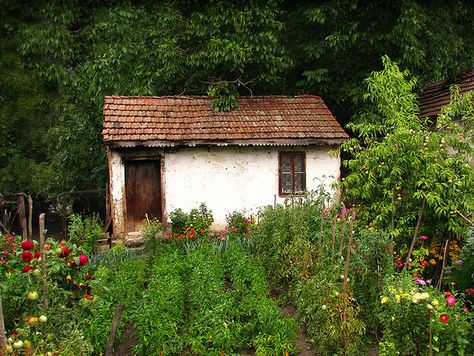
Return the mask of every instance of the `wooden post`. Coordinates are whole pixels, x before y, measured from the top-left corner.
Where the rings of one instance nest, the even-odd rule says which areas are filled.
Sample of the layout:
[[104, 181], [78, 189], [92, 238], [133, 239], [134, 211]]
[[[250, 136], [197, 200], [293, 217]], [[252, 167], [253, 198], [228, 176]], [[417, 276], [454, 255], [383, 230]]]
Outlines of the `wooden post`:
[[344, 276], [343, 291], [345, 295], [347, 292], [348, 283], [347, 282], [349, 270], [350, 256], [352, 245], [353, 230], [353, 226], [355, 218], [355, 212], [353, 209], [352, 214], [350, 220], [350, 231], [348, 241], [348, 245], [346, 254], [345, 267], [344, 272]]
[[28, 194], [28, 199], [27, 197], [28, 203], [28, 237], [31, 242], [33, 239], [33, 229], [32, 225], [33, 217], [33, 201], [30, 194]]
[[22, 238], [23, 240], [27, 240], [28, 239], [27, 226], [26, 211], [25, 206], [25, 202], [23, 194], [19, 194], [17, 199], [18, 203], [18, 209], [22, 234]]
[[438, 282], [438, 290], [441, 291], [442, 287], [442, 283], [444, 278], [445, 270], [447, 262], [447, 261], [449, 237], [445, 243], [443, 259], [443, 262], [440, 276]]
[[332, 240], [332, 257], [334, 257], [335, 243], [336, 234], [337, 224], [337, 215], [334, 215], [333, 220]]
[[43, 307], [46, 311], [48, 308], [48, 296], [46, 278], [46, 262], [45, 239], [45, 214], [41, 213], [39, 217], [39, 245], [41, 257], [42, 285], [43, 303]]
[[347, 221], [345, 217], [344, 216], [342, 223], [341, 237], [339, 253], [342, 257], [343, 251], [343, 245], [345, 238], [345, 232]]
[[403, 268], [402, 272], [405, 272], [409, 263], [414, 247], [416, 240], [418, 236], [419, 230], [425, 205], [425, 200], [423, 200], [422, 204], [419, 211], [418, 218], [411, 244], [408, 253], [405, 264]]
[[109, 339], [107, 347], [105, 354], [105, 356], [112, 356], [113, 354], [113, 348], [116, 332], [119, 325], [124, 306], [123, 304], [118, 304], [116, 308], [115, 316], [114, 319], [112, 323], [111, 330], [109, 335]]
[[0, 355], [4, 355], [6, 350], [6, 343], [7, 339], [6, 338], [6, 334], [4, 320], [2, 298], [0, 294]]

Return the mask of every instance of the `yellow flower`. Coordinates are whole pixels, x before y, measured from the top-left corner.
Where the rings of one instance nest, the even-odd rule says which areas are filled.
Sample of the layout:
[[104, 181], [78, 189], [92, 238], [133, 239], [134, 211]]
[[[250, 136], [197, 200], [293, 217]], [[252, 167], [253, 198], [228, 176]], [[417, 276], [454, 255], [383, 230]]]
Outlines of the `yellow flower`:
[[389, 297], [383, 296], [381, 298], [381, 304], [383, 304], [387, 303], [389, 299], [387, 298]]
[[402, 295], [398, 294], [394, 296], [396, 297], [395, 298], [397, 302], [400, 302], [401, 296]]
[[438, 299], [434, 299], [431, 303], [432, 305], [437, 306], [439, 303]]
[[436, 265], [437, 261], [436, 263], [436, 260], [432, 259], [429, 261], [431, 263], [429, 264]]

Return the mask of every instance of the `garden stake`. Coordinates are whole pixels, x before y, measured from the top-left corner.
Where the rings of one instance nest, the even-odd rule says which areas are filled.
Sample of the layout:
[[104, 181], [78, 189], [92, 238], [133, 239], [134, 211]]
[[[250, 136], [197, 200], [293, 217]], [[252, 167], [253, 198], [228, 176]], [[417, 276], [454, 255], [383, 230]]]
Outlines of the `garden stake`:
[[355, 212], [353, 209], [350, 219], [350, 231], [348, 241], [348, 245], [346, 255], [345, 266], [344, 273], [343, 292], [345, 296], [347, 294], [348, 282], [347, 283], [349, 269], [350, 257], [351, 249], [352, 245], [353, 229], [353, 225], [355, 217]]
[[0, 294], [0, 355], [4, 355], [6, 350], [6, 336], [4, 320], [3, 309], [2, 302], [2, 298]]
[[441, 273], [438, 281], [438, 285], [437, 287], [440, 292], [441, 292], [442, 286], [442, 282], [444, 278], [446, 264], [447, 262], [447, 253], [448, 251], [449, 237], [446, 241], [444, 249], [443, 262], [441, 270]]
[[45, 214], [41, 213], [39, 217], [39, 245], [41, 257], [41, 267], [42, 283], [43, 305], [44, 310], [48, 310], [48, 295], [47, 291], [46, 272], [46, 264], [45, 241]]
[[423, 201], [419, 211], [417, 223], [412, 241], [410, 247], [402, 272], [405, 272], [406, 270], [411, 257], [418, 234], [420, 225], [421, 224], [422, 216], [424, 210], [425, 204], [425, 199], [423, 199]]
[[345, 238], [345, 230], [347, 221], [345, 217], [344, 217], [342, 222], [341, 239], [339, 253], [342, 257], [343, 251], [343, 245]]
[[430, 346], [429, 352], [429, 356], [431, 356], [433, 355], [432, 340], [432, 320], [433, 314], [431, 310], [429, 312], [429, 348]]
[[105, 354], [105, 356], [112, 356], [113, 354], [113, 348], [116, 332], [119, 325], [122, 314], [124, 308], [124, 304], [118, 304], [116, 308], [115, 316], [113, 321], [112, 323], [111, 330], [109, 335], [109, 339], [107, 347]]
[[337, 215], [334, 215], [333, 220], [332, 240], [332, 256], [334, 256], [335, 242], [336, 233], [337, 223]]
[[28, 194], [28, 199], [27, 197], [28, 205], [28, 239], [31, 241], [33, 241], [33, 230], [32, 226], [33, 210], [33, 201], [30, 194]]

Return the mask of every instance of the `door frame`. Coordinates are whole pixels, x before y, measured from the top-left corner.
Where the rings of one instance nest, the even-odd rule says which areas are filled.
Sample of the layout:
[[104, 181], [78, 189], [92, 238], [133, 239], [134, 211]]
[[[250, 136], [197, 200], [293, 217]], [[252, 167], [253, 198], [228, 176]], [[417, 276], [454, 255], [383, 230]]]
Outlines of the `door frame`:
[[128, 231], [128, 218], [127, 201], [126, 170], [126, 166], [128, 162], [150, 161], [159, 161], [159, 166], [160, 184], [159, 189], [160, 195], [161, 215], [162, 216], [158, 217], [160, 222], [166, 225], [166, 209], [165, 186], [165, 174], [164, 176], [165, 161], [164, 154], [160, 153], [161, 154], [144, 154], [144, 152], [127, 152], [122, 154], [123, 160], [124, 174], [123, 197], [123, 206], [124, 228], [125, 238], [130, 231]]

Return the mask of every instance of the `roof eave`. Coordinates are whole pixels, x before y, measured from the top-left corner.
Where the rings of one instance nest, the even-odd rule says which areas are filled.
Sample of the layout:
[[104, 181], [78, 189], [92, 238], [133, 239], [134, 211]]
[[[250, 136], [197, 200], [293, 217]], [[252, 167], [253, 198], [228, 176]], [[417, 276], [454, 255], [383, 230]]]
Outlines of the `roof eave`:
[[338, 137], [340, 138], [314, 138], [292, 139], [267, 139], [235, 140], [190, 140], [176, 141], [160, 140], [138, 141], [105, 141], [106, 145], [111, 148], [127, 148], [150, 147], [158, 147], [162, 148], [171, 147], [185, 147], [208, 146], [298, 146], [321, 145], [340, 145], [345, 142], [348, 138]]

